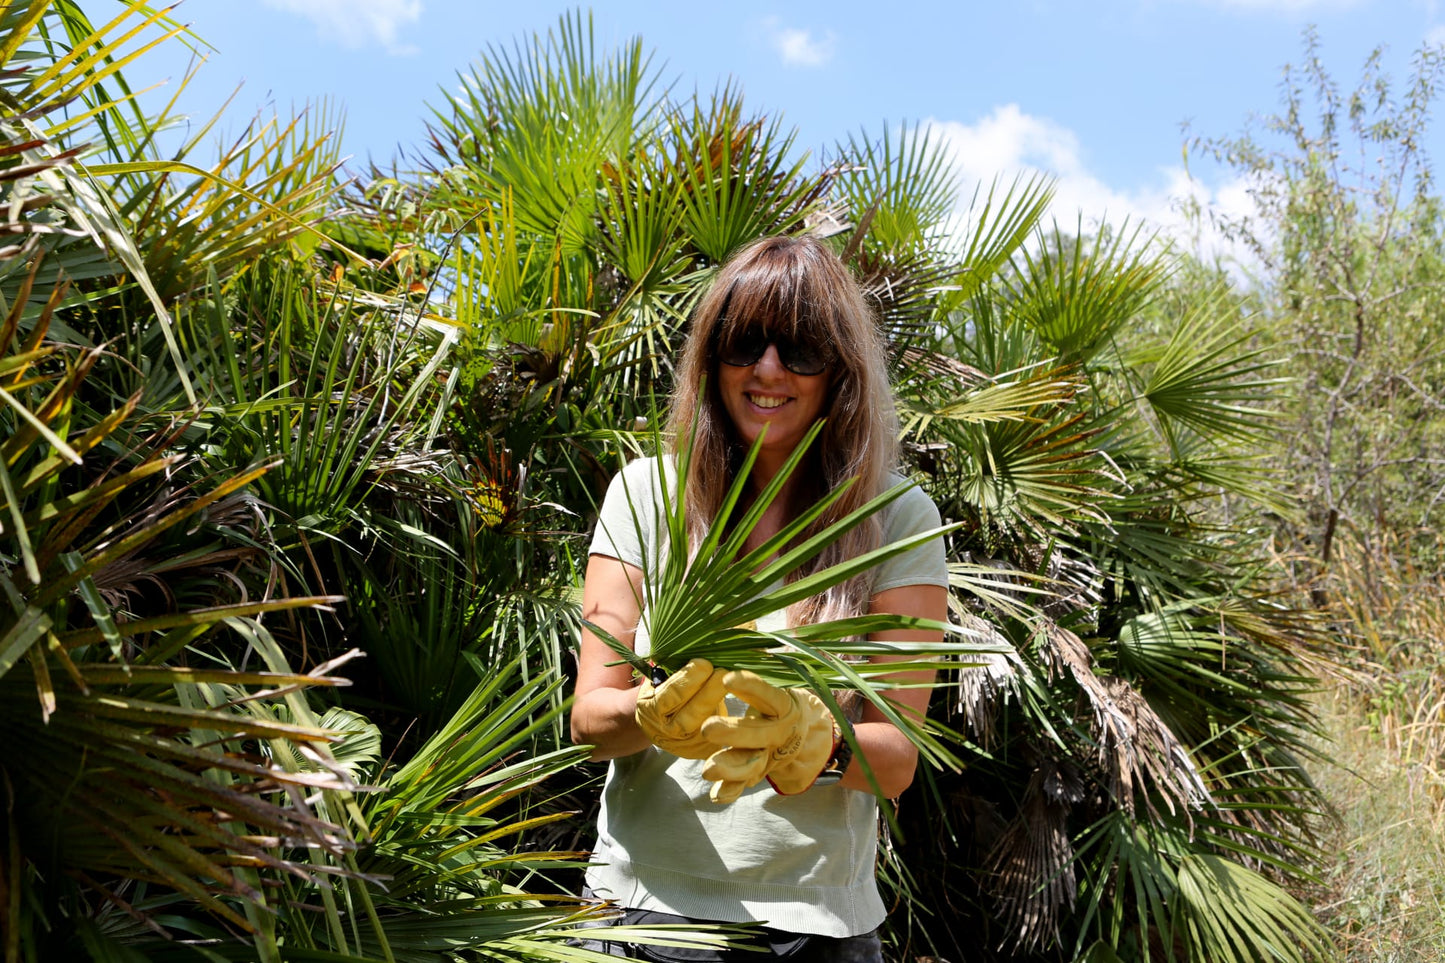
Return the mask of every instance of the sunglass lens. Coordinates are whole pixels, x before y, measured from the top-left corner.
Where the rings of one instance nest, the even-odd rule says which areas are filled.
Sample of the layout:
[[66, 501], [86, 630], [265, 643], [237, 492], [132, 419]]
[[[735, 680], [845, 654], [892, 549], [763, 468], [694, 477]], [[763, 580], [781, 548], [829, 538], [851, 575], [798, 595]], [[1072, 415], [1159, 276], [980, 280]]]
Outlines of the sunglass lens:
[[822, 373], [832, 363], [832, 356], [825, 348], [810, 341], [794, 341], [778, 337], [771, 337], [764, 330], [756, 328], [740, 332], [719, 346], [718, 359], [729, 366], [746, 367], [757, 363], [764, 355], [769, 344], [776, 344], [779, 360], [783, 366], [793, 373], [806, 376], [814, 376]]
[[766, 351], [769, 340], [764, 332], [757, 329], [740, 332], [731, 339], [722, 344], [719, 353], [719, 359], [725, 364], [742, 367], [757, 363]]
[[784, 367], [796, 374], [807, 376], [820, 375], [830, 363], [829, 355], [819, 346], [811, 342], [778, 341], [779, 359]]

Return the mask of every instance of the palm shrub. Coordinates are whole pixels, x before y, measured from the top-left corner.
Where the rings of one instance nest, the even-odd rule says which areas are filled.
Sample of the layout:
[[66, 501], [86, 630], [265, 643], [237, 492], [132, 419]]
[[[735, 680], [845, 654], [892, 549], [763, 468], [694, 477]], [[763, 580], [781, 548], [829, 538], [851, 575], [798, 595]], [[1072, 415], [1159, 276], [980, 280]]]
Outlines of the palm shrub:
[[[272, 894], [270, 924], [283, 959], [301, 961], [352, 960], [382, 963], [500, 959], [538, 961], [594, 959], [594, 955], [568, 947], [578, 922], [597, 918], [600, 912], [553, 888], [546, 874], [576, 861], [581, 853], [537, 848], [518, 850], [516, 836], [541, 833], [567, 813], [542, 809], [544, 780], [574, 765], [585, 750], [568, 747], [547, 752], [519, 753], [553, 725], [562, 678], [522, 677], [519, 661], [490, 667], [471, 657], [458, 674], [476, 681], [453, 715], [441, 721], [404, 764], [391, 764], [382, 754], [383, 734], [364, 717], [337, 707], [318, 714], [298, 699], [265, 714], [286, 716], [293, 712], [345, 737], [334, 758], [324, 766], [294, 753], [277, 760], [288, 769], [313, 780], [327, 770], [343, 772], [367, 786], [362, 794], [323, 787], [315, 806], [341, 822], [353, 820], [367, 827], [365, 844], [338, 856], [310, 855], [312, 869], [333, 881], [324, 887], [298, 874], [265, 873]], [[225, 938], [224, 931], [198, 923], [190, 929], [207, 938], [206, 959], [251, 960], [257, 948]], [[194, 959], [194, 950], [156, 940], [153, 934], [132, 934], [128, 945], [145, 950], [148, 960]], [[260, 640], [263, 649], [279, 655], [273, 640]]]
[[[145, 597], [148, 583], [179, 599], [232, 562], [207, 533], [177, 538], [178, 527], [210, 513], [213, 528], [242, 508], [237, 493], [265, 470], [265, 465], [199, 489], [164, 480], [183, 460], [171, 452], [175, 432], [162, 427], [138, 434], [132, 406], [94, 415], [83, 392], [96, 352], [45, 342], [52, 313], [67, 291], [56, 284], [40, 310], [29, 311], [46, 262], [37, 254], [0, 327], [0, 357], [6, 442], [0, 450], [0, 487], [4, 493], [0, 581], [8, 602], [0, 619], [0, 675], [9, 741], [2, 761], [10, 801], [2, 838], [7, 855], [3, 886], [7, 961], [78, 953], [72, 939], [92, 940], [94, 908], [107, 902], [126, 907], [145, 891], [175, 891], [239, 929], [255, 929], [265, 903], [253, 870], [262, 866], [308, 875], [305, 866], [266, 851], [255, 838], [271, 836], [337, 853], [353, 845], [346, 831], [313, 813], [291, 776], [271, 765], [265, 745], [299, 745], [324, 760], [331, 737], [322, 728], [257, 719], [218, 694], [224, 685], [252, 699], [276, 688], [335, 685], [322, 668], [312, 673], [245, 671], [228, 664], [225, 647], [203, 643], [212, 628], [329, 600], [310, 597], [211, 604], [199, 609]], [[193, 667], [173, 661], [185, 649], [201, 662]], [[117, 508], [136, 500], [150, 507], [133, 515]], [[349, 789], [349, 781], [328, 773], [324, 784]]]
[[[286, 137], [249, 139], [209, 171], [149, 154], [153, 120], [133, 112], [120, 71], [133, 53], [107, 32], [166, 19], [137, 2], [99, 32], [68, 2], [0, 7], [0, 46], [6, 53], [0, 186], [6, 193], [10, 242], [0, 253], [0, 390], [4, 390], [0, 570], [8, 617], [0, 617], [0, 684], [6, 688], [7, 745], [0, 759], [9, 793], [0, 892], [5, 958], [300, 958], [296, 952], [372, 952], [396, 960], [385, 927], [407, 928], [375, 900], [382, 884], [357, 862], [370, 838], [359, 777], [382, 784], [381, 800], [404, 791], [377, 769], [380, 734], [365, 718], [305, 691], [341, 686], [333, 671], [350, 657], [345, 609], [311, 620], [292, 613], [340, 599], [308, 594], [309, 585], [339, 586], [332, 559], [360, 556], [382, 571], [385, 554], [451, 546], [439, 536], [451, 498], [473, 513], [478, 488], [432, 443], [439, 433], [450, 327], [412, 313], [408, 290], [372, 292], [311, 258], [316, 214], [332, 182], [325, 156]], [[428, 820], [489, 858], [412, 862], [422, 914], [443, 885], [487, 897], [468, 908], [477, 943], [538, 959], [578, 955], [535, 931], [574, 915], [573, 899], [542, 919], [504, 868], [515, 862], [477, 820], [425, 809], [459, 788], [418, 762], [406, 780], [432, 779], [426, 797], [391, 824], [410, 831]], [[518, 744], [509, 732], [557, 728], [537, 703], [559, 703], [555, 683], [530, 675], [520, 702], [494, 696], [510, 676], [491, 676], [484, 711], [487, 744], [466, 756], [476, 775]], [[487, 818], [494, 829], [517, 815], [516, 789], [571, 761], [569, 753], [478, 778], [467, 805], [506, 811]], [[406, 958], [453, 958], [449, 946], [412, 937]], [[214, 221], [202, 237], [166, 227], [166, 217], [194, 220], [206, 210]], [[103, 337], [118, 337], [122, 359], [93, 347]], [[322, 246], [352, 266], [357, 256], [330, 240]], [[541, 622], [542, 599], [512, 605]], [[384, 264], [354, 269], [373, 286]], [[77, 103], [86, 109], [62, 123], [58, 111]], [[456, 730], [431, 753], [455, 749]], [[410, 862], [412, 843], [392, 851]], [[415, 525], [396, 506], [415, 506]]]
[[[113, 73], [118, 44], [90, 31], [70, 7], [53, 14], [43, 2], [0, 10], [0, 43], [8, 67], [0, 112], [8, 245], [0, 253], [0, 376], [5, 403], [0, 471], [4, 524], [0, 540], [0, 585], [7, 599], [0, 620], [0, 680], [5, 697], [7, 816], [3, 829], [4, 956], [8, 960], [71, 957], [102, 940], [99, 906], [131, 911], [145, 899], [181, 897], [238, 930], [254, 930], [266, 914], [255, 870], [262, 866], [309, 875], [302, 863], [270, 853], [256, 840], [270, 836], [336, 853], [353, 845], [348, 832], [315, 814], [292, 776], [272, 766], [267, 748], [290, 744], [324, 760], [331, 737], [321, 728], [257, 719], [217, 694], [225, 685], [256, 699], [279, 687], [332, 686], [324, 667], [310, 673], [247, 670], [232, 664], [217, 625], [242, 626], [264, 615], [327, 601], [312, 597], [257, 601], [214, 591], [215, 580], [246, 554], [227, 550], [221, 532], [244, 514], [244, 487], [266, 471], [263, 463], [219, 479], [187, 476], [179, 425], [141, 417], [135, 397], [117, 399], [94, 377], [103, 357], [73, 322], [77, 315], [105, 309], [115, 290], [94, 280], [128, 268], [144, 275], [135, 246], [104, 197], [78, 169], [82, 148], [70, 146], [77, 120], [60, 121], [61, 110], [90, 93], [90, 83]], [[42, 39], [66, 29], [82, 39], [59, 53]], [[328, 774], [322, 783], [344, 788], [346, 779]], [[194, 666], [176, 658], [185, 649], [198, 660]]]
[[[1158, 299], [1167, 262], [1125, 232], [1085, 238], [1056, 231], [1016, 249], [1006, 274], [980, 283], [968, 276], [939, 306], [933, 350], [968, 365], [961, 373], [920, 373], [904, 383], [911, 428], [944, 514], [966, 521], [953, 546], [960, 580], [988, 572], [1012, 587], [1010, 605], [973, 605], [967, 617], [1014, 643], [1018, 661], [964, 674], [948, 710], [981, 751], [962, 776], [929, 779], [894, 851], [900, 884], [911, 894], [942, 894], [926, 909], [956, 921], [943, 928], [920, 921], [912, 939], [945, 954], [979, 954], [978, 933], [998, 959], [1201, 959], [1320, 956], [1326, 946], [1312, 918], [1273, 878], [1300, 879], [1313, 855], [1306, 824], [1316, 803], [1303, 764], [1311, 721], [1306, 699], [1312, 678], [1303, 645], [1318, 632], [1307, 619], [1270, 595], [1261, 553], [1241, 529], [1217, 525], [1203, 508], [1221, 490], [1265, 500], [1266, 492], [1249, 453], [1271, 422], [1261, 402], [1273, 379], [1221, 300], [1191, 307]], [[983, 416], [965, 401], [1002, 384], [1053, 386], [1054, 393], [1011, 417]], [[930, 873], [919, 854], [943, 844], [958, 861]], [[1019, 615], [1030, 590], [1037, 611]]]

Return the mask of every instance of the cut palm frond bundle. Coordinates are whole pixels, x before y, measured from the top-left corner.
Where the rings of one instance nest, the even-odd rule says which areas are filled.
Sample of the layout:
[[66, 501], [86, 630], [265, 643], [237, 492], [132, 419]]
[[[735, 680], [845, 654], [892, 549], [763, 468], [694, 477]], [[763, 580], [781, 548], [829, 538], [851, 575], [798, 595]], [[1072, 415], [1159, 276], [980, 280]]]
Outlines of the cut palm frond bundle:
[[[750, 551], [746, 546], [750, 536], [822, 430], [821, 420], [812, 427], [779, 471], [749, 504], [743, 505], [745, 487], [758, 453], [758, 444], [748, 453], [714, 520], [696, 550], [687, 550], [687, 529], [682, 493], [686, 490], [688, 457], [659, 460], [658, 518], [643, 518], [631, 491], [626, 493], [639, 536], [655, 524], [658, 532], [644, 570], [641, 607], [650, 638], [650, 649], [642, 655], [593, 624], [588, 627], [642, 674], [675, 670], [696, 657], [720, 667], [747, 669], [782, 687], [806, 686], [816, 692], [840, 719], [844, 716], [832, 690], [855, 690], [909, 736], [924, 757], [939, 765], [955, 767], [960, 763], [928, 728], [932, 723], [901, 712], [883, 691], [898, 687], [897, 673], [977, 666], [982, 653], [1001, 651], [998, 643], [974, 641], [971, 631], [947, 623], [896, 614], [872, 614], [770, 630], [757, 627], [759, 620], [863, 573], [879, 563], [942, 537], [956, 526], [942, 526], [908, 536], [848, 560], [797, 578], [789, 577], [849, 531], [908, 491], [911, 481], [889, 489], [821, 531], [798, 540], [851, 486], [852, 480], [836, 488]], [[943, 633], [938, 642], [879, 641], [868, 636], [896, 630], [931, 630]], [[872, 656], [891, 657], [886, 661], [865, 661]]]

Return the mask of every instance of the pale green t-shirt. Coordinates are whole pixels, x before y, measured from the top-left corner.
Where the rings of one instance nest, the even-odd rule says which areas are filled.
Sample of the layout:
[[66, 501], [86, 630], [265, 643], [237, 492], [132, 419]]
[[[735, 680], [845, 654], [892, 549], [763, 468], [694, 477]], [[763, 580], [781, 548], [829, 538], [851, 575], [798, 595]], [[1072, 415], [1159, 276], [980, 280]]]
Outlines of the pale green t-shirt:
[[[841, 937], [868, 933], [881, 923], [886, 913], [875, 882], [877, 808], [872, 794], [836, 786], [816, 787], [795, 796], [778, 795], [765, 780], [725, 806], [709, 799], [710, 783], [701, 776], [702, 761], [682, 759], [652, 747], [610, 763], [598, 823], [599, 837], [587, 875], [588, 886], [598, 896], [628, 907], [729, 922], [753, 921], [787, 931]], [[601, 509], [590, 553], [616, 558], [648, 571], [655, 563], [661, 522], [657, 458], [631, 462], [612, 482]], [[871, 571], [871, 593], [909, 585], [948, 585], [942, 539], [938, 539], [881, 563]], [[886, 543], [939, 526], [938, 510], [921, 490], [915, 487], [884, 508], [882, 515]], [[760, 630], [783, 629], [786, 615], [780, 611], [758, 621]], [[634, 645], [641, 655], [648, 651], [645, 612]], [[730, 712], [741, 713], [747, 707], [730, 698]]]

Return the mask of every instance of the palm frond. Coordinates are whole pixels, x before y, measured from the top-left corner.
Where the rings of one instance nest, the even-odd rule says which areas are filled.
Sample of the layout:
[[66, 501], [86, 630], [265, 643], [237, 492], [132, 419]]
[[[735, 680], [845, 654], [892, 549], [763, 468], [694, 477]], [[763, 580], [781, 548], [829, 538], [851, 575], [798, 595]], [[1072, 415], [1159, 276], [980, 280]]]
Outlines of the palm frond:
[[706, 108], [695, 102], [691, 110], [677, 109], [670, 115], [669, 143], [658, 149], [676, 153], [668, 166], [668, 178], [677, 190], [685, 234], [693, 247], [713, 264], [719, 264], [744, 243], [767, 234], [791, 233], [801, 228], [826, 190], [827, 179], [803, 175], [805, 158], [793, 154], [794, 131], [785, 131], [777, 117], [744, 119], [741, 93], [727, 86], [715, 94]]
[[1261, 376], [1276, 364], [1263, 359], [1263, 349], [1248, 347], [1252, 334], [1228, 321], [1206, 304], [1184, 314], [1151, 370], [1140, 394], [1160, 419], [1172, 451], [1181, 450], [1180, 431], [1187, 430], [1222, 444], [1236, 444], [1258, 440], [1273, 420], [1270, 411], [1259, 406], [1260, 399], [1285, 380]]
[[1149, 253], [1148, 244], [1139, 238], [1140, 229], [1110, 231], [1092, 239], [1084, 238], [1081, 223], [1070, 238], [1056, 224], [1051, 234], [1041, 233], [1038, 250], [1020, 249], [1016, 272], [1007, 282], [1017, 315], [1066, 361], [1087, 361], [1138, 315], [1168, 276], [1164, 263]]
[[1242, 865], [1215, 855], [1194, 853], [1182, 857], [1176, 869], [1176, 887], [1171, 908], [1193, 951], [1192, 959], [1244, 963], [1266, 957], [1292, 963], [1331, 959], [1333, 948], [1325, 930], [1304, 907], [1276, 883]]
[[1104, 780], [1116, 802], [1126, 812], [1132, 813], [1139, 798], [1153, 811], [1153, 796], [1145, 784], [1162, 798], [1171, 815], [1188, 822], [1191, 812], [1210, 802], [1210, 794], [1188, 750], [1141, 694], [1123, 678], [1096, 675], [1093, 658], [1085, 644], [1073, 632], [1046, 621], [1039, 634], [1039, 646], [1050, 672], [1070, 675], [1088, 704], [1092, 718], [1091, 740], [1096, 748], [1096, 761], [1106, 775]]
[[946, 223], [954, 209], [958, 188], [948, 157], [930, 129], [924, 126], [902, 124], [896, 132], [885, 126], [881, 139], [870, 138], [865, 131], [856, 136], [850, 135], [846, 146], [840, 145], [838, 188], [855, 224], [868, 220], [869, 228], [862, 246], [876, 257], [903, 257], [937, 249], [945, 235]]
[[1053, 195], [1052, 185], [1042, 177], [1017, 175], [1001, 196], [998, 180], [990, 183], [976, 220], [971, 214], [978, 206], [980, 188], [976, 188], [969, 206], [969, 218], [976, 222], [969, 226], [966, 239], [961, 245], [960, 268], [941, 295], [940, 308], [944, 313], [960, 308], [991, 282], [1020, 250], [1039, 225]]
[[630, 156], [658, 121], [648, 100], [658, 78], [637, 39], [606, 59], [597, 52], [591, 19], [578, 13], [562, 17], [544, 39], [538, 35], [527, 49], [518, 44], [510, 53], [492, 46], [469, 74], [461, 76], [460, 92], [447, 95], [445, 108], [433, 110], [432, 142], [451, 202], [463, 214], [482, 202], [498, 203], [507, 192], [512, 196], [518, 227], [529, 235], [556, 238], [569, 254], [591, 247], [595, 239], [595, 212], [603, 167]]

